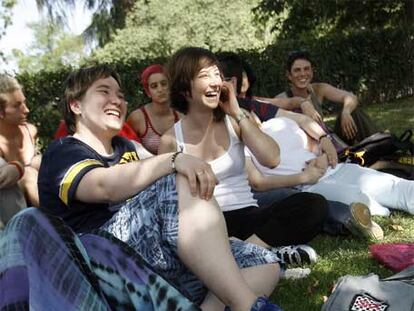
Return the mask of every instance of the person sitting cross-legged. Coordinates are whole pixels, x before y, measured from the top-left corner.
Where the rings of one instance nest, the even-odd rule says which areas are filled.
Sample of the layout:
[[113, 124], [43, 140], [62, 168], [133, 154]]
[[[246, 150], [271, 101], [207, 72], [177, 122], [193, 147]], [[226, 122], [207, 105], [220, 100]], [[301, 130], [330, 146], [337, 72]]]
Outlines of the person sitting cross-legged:
[[[327, 202], [322, 196], [309, 193], [298, 193], [268, 208], [259, 208], [250, 188], [244, 169], [244, 145], [249, 146], [263, 165], [270, 167], [276, 166], [278, 162], [277, 144], [264, 134], [259, 129], [240, 108], [237, 100], [234, 82], [223, 81], [217, 58], [211, 51], [196, 47], [188, 47], [180, 50], [173, 55], [168, 66], [168, 74], [170, 78], [172, 107], [186, 115], [161, 137], [160, 152], [174, 152], [179, 150], [207, 161], [211, 165], [213, 172], [218, 180], [218, 184], [215, 188], [214, 195], [224, 215], [229, 235], [270, 249], [288, 264], [302, 264], [316, 262], [316, 252], [309, 246], [305, 245], [321, 232], [322, 225], [327, 213]], [[207, 178], [201, 170], [199, 178]], [[293, 244], [297, 247], [285, 247]]]
[[[216, 201], [212, 197], [216, 181], [209, 164], [195, 157], [179, 152], [172, 152], [140, 160], [133, 143], [116, 135], [122, 127], [126, 113], [126, 104], [118, 74], [108, 67], [102, 66], [83, 68], [71, 74], [67, 80], [62, 109], [66, 125], [75, 134], [54, 141], [45, 152], [39, 175], [40, 204], [47, 212], [59, 217], [77, 233], [82, 234], [103, 230], [126, 243], [146, 261], [153, 270], [163, 276], [204, 310], [223, 310], [226, 305], [233, 311], [264, 310], [281, 310], [266, 298], [275, 288], [279, 275], [278, 258], [266, 249], [239, 241], [233, 241], [230, 247], [224, 220]], [[203, 172], [203, 177], [196, 173]]]

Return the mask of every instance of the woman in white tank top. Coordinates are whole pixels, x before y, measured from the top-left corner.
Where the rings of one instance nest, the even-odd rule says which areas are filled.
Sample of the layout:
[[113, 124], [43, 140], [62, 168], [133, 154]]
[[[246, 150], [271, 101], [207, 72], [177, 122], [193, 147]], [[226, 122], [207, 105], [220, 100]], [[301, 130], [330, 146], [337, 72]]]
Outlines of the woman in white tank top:
[[[307, 242], [296, 236], [290, 240], [284, 238], [284, 232], [274, 232], [295, 220], [280, 219], [279, 215], [273, 212], [273, 207], [265, 212], [259, 208], [252, 194], [245, 171], [244, 146], [248, 146], [262, 166], [275, 167], [279, 161], [279, 148], [276, 142], [261, 131], [258, 127], [240, 108], [235, 94], [236, 78], [232, 77], [230, 81], [223, 81], [216, 58], [211, 52], [197, 48], [186, 48], [176, 54], [171, 60], [168, 68], [171, 90], [171, 101], [174, 108], [185, 115], [175, 126], [165, 133], [161, 139], [160, 153], [173, 152], [178, 150], [200, 158], [209, 163], [217, 179], [218, 183], [214, 190], [214, 196], [224, 214], [229, 235], [254, 243], [266, 248]], [[208, 177], [203, 171], [197, 172], [194, 181], [201, 180]], [[279, 244], [280, 240], [300, 243]], [[286, 209], [295, 207], [291, 204], [287, 204]], [[309, 220], [314, 216], [306, 215]], [[322, 214], [326, 210], [321, 206]]]

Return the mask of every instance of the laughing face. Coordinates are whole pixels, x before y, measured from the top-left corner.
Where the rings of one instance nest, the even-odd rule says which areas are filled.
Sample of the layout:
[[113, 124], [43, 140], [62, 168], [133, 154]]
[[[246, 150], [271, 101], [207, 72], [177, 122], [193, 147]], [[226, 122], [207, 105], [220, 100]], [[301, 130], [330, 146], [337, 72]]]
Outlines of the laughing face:
[[76, 100], [71, 103], [71, 109], [77, 117], [77, 119], [83, 126], [88, 128], [92, 132], [116, 134], [122, 127], [126, 116], [126, 103], [122, 92], [116, 80], [112, 77], [108, 77], [99, 79], [92, 84], [81, 100]]
[[26, 104], [26, 99], [21, 89], [15, 91], [7, 94], [7, 102], [4, 107], [3, 111], [0, 112], [1, 121], [8, 124], [13, 125], [23, 125], [27, 123], [27, 118], [29, 110]]
[[219, 68], [215, 65], [212, 66], [204, 67], [197, 73], [195, 77], [191, 83], [191, 96], [188, 100], [191, 105], [200, 105], [211, 109], [215, 109], [218, 105], [220, 96], [220, 92], [222, 85], [222, 79], [221, 74]]
[[293, 63], [289, 73], [288, 71], [288, 78], [292, 85], [292, 87], [299, 89], [307, 89], [313, 78], [313, 71], [312, 66], [310, 62], [304, 59], [298, 59], [293, 62]]

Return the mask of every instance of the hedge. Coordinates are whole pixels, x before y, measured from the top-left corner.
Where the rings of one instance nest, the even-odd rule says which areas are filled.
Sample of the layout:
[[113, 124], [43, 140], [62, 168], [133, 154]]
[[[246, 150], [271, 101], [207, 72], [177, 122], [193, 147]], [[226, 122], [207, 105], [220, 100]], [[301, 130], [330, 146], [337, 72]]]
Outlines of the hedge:
[[[273, 96], [287, 88], [284, 63], [288, 52], [300, 48], [305, 48], [313, 54], [316, 67], [315, 81], [324, 81], [353, 92], [358, 95], [363, 104], [380, 103], [396, 98], [412, 96], [414, 81], [413, 47], [414, 28], [386, 29], [380, 32], [364, 31], [355, 32], [346, 36], [333, 35], [317, 39], [280, 41], [268, 47], [263, 51], [238, 51], [255, 69], [258, 79], [254, 90], [256, 95], [265, 96]], [[57, 105], [63, 92], [63, 82], [72, 68], [66, 67], [54, 72], [24, 73], [19, 74], [17, 78], [24, 87], [25, 92], [31, 111], [30, 117], [32, 122], [38, 126], [40, 142], [44, 148], [51, 140], [60, 118]], [[139, 83], [139, 74], [146, 65], [155, 62], [163, 63], [166, 59], [144, 60], [137, 60], [127, 64], [115, 63], [111, 65], [120, 73], [128, 102], [129, 112], [148, 101]]]

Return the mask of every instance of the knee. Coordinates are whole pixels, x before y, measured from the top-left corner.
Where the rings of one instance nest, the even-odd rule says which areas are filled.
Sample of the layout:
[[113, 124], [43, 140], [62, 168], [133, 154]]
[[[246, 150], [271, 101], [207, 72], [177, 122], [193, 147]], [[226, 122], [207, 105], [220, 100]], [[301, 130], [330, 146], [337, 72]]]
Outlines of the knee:
[[297, 195], [302, 202], [306, 202], [305, 214], [306, 213], [307, 214], [313, 219], [323, 222], [328, 216], [329, 211], [328, 202], [322, 195], [315, 193], [301, 192], [303, 193], [297, 194]]
[[309, 194], [312, 195], [307, 199], [310, 200], [310, 204], [312, 205], [313, 213], [320, 221], [324, 221], [328, 216], [329, 212], [329, 205], [327, 200], [322, 195], [314, 193]]

